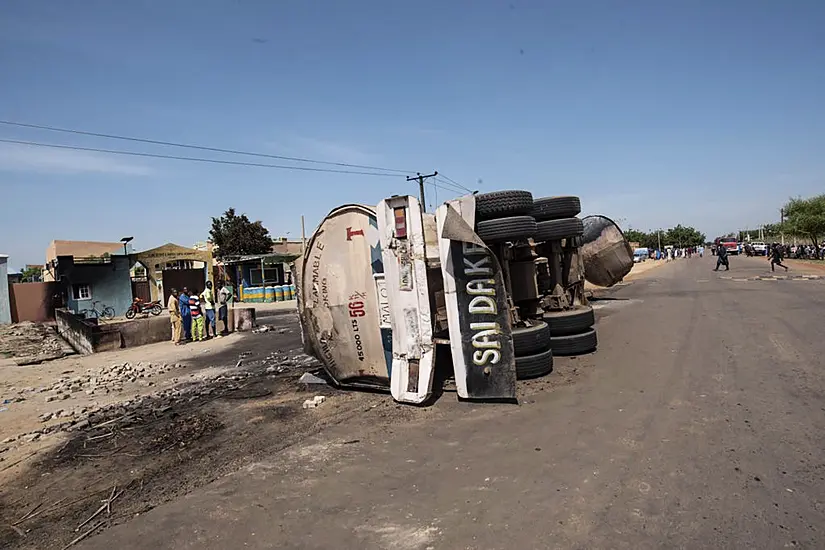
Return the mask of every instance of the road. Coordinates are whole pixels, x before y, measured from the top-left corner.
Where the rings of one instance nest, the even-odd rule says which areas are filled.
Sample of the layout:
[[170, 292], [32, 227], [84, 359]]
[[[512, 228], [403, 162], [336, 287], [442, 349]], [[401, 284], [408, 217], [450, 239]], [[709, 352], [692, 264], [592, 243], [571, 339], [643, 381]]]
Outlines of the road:
[[353, 433], [346, 423], [330, 428], [293, 448], [170, 502], [86, 541], [86, 549], [133, 548], [455, 549], [570, 548], [822, 548], [825, 499], [825, 382], [823, 378], [825, 280], [750, 280], [770, 273], [764, 259], [731, 258], [732, 271], [713, 273], [714, 258], [673, 261], [598, 301], [600, 348], [596, 354], [576, 360], [583, 373], [574, 384], [531, 395], [517, 405], [458, 403], [447, 393], [434, 407], [438, 415], [395, 426], [366, 426]]

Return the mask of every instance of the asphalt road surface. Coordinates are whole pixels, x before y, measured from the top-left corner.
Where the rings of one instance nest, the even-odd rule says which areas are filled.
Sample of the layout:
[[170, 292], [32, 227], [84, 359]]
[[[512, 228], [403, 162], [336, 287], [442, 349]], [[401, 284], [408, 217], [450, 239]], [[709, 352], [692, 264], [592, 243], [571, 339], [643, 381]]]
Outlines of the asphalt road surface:
[[355, 433], [344, 423], [283, 454], [230, 476], [88, 540], [84, 548], [233, 548], [359, 549], [708, 548], [823, 548], [825, 524], [825, 384], [823, 380], [825, 280], [753, 280], [770, 272], [764, 259], [731, 258], [732, 271], [713, 273], [714, 257], [675, 261], [616, 291], [609, 300], [598, 301], [600, 348], [575, 384], [536, 394], [516, 405], [458, 403], [448, 394], [435, 405], [440, 416], [385, 429], [365, 427]]

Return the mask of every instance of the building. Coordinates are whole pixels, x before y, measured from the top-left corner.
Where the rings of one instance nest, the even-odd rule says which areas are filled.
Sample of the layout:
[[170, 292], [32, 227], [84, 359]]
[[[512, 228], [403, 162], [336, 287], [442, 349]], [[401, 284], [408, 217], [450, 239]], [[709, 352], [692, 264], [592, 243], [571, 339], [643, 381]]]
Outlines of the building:
[[282, 299], [278, 289], [283, 293], [282, 287], [293, 283], [289, 264], [298, 258], [301, 254], [273, 254], [249, 255], [225, 258], [222, 263], [222, 268], [226, 276], [237, 290], [236, 296], [239, 301], [251, 302], [274, 301]]
[[[70, 256], [80, 258], [99, 258], [119, 252], [122, 255], [124, 251], [124, 244], [120, 242], [76, 241], [62, 240], [53, 240], [47, 248], [46, 253], [46, 263], [43, 269], [43, 276], [42, 280], [45, 282], [57, 280], [53, 268], [53, 264], [59, 256]], [[126, 251], [131, 251], [131, 245], [127, 245]]]
[[4, 254], [0, 254], [0, 325], [11, 323], [11, 318], [10, 299], [8, 277], [8, 256]]
[[[161, 299], [165, 305], [172, 288], [186, 288], [201, 290], [205, 289], [205, 282], [212, 279], [212, 256], [210, 251], [184, 247], [173, 243], [168, 243], [159, 247], [134, 254], [132, 259], [144, 268], [143, 272], [146, 283], [146, 290], [151, 300]], [[135, 286], [135, 294], [144, 297], [141, 289], [143, 282]]]
[[130, 270], [132, 263], [130, 258], [131, 246], [122, 242], [109, 242], [54, 240], [46, 249], [46, 261], [43, 271], [43, 282], [58, 282], [57, 288], [60, 298], [61, 305], [76, 313], [96, 307], [99, 311], [106, 306], [112, 307], [117, 315], [123, 315], [132, 303], [132, 294]]

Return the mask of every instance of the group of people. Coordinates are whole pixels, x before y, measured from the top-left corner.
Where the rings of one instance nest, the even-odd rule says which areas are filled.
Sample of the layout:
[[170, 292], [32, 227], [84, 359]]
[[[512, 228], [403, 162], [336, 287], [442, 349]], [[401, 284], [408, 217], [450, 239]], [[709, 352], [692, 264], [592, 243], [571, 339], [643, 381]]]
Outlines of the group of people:
[[664, 259], [667, 261], [671, 261], [678, 258], [693, 258], [695, 254], [702, 258], [704, 254], [704, 247], [700, 246], [701, 247], [690, 247], [682, 248], [670, 247], [663, 250], [655, 250], [655, 259]]
[[217, 320], [223, 321], [223, 329], [222, 334], [217, 334], [215, 313], [216, 299], [211, 281], [207, 281], [205, 289], [201, 293], [196, 289], [190, 292], [186, 287], [179, 291], [172, 288], [167, 307], [170, 315], [172, 330], [172, 342], [176, 345], [180, 345], [188, 341], [200, 341], [214, 337], [220, 338], [224, 334], [228, 333], [228, 305], [232, 299], [232, 293], [223, 283], [219, 283], [217, 295]]
[[[775, 266], [779, 266], [785, 269], [786, 273], [789, 268], [782, 263], [784, 247], [778, 243], [774, 243], [769, 245], [767, 253], [769, 259], [772, 273], [775, 269]], [[717, 259], [717, 263], [714, 271], [718, 271], [721, 266], [724, 266], [726, 271], [730, 270], [729, 264], [728, 251], [725, 246], [719, 246], [716, 251]]]

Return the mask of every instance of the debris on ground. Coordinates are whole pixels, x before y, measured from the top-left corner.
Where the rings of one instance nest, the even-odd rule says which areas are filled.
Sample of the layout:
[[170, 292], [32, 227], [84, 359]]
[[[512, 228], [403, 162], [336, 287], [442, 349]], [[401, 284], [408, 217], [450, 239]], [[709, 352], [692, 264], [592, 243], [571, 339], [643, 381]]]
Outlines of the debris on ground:
[[302, 375], [299, 379], [299, 383], [307, 385], [327, 385], [327, 381], [311, 373], [307, 372]]
[[316, 408], [323, 403], [326, 399], [326, 397], [321, 395], [316, 395], [314, 398], [305, 400], [302, 405], [303, 408], [306, 409]]
[[18, 358], [17, 364], [34, 364], [47, 360], [56, 359], [74, 353], [70, 346], [59, 336], [54, 328], [43, 324], [28, 322], [6, 325], [0, 325], [0, 358]]

